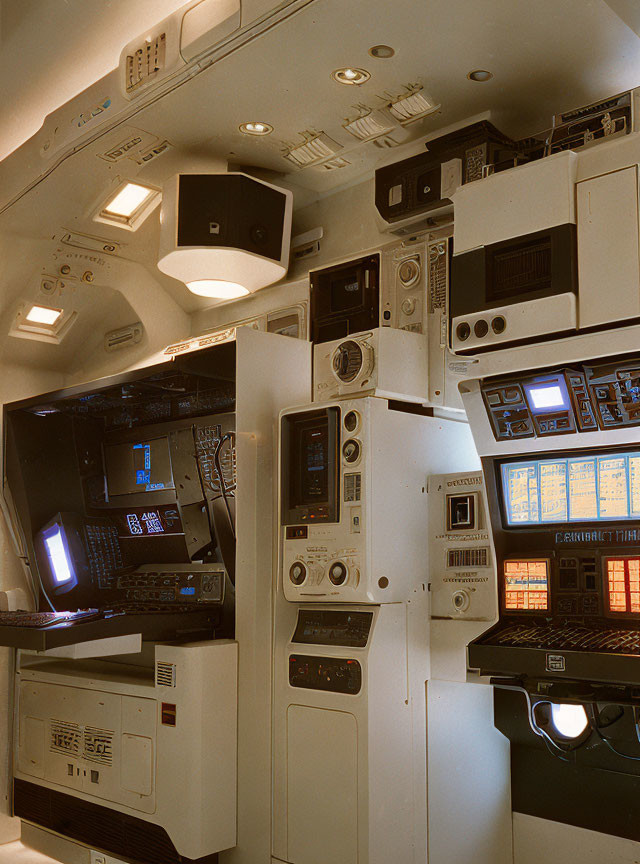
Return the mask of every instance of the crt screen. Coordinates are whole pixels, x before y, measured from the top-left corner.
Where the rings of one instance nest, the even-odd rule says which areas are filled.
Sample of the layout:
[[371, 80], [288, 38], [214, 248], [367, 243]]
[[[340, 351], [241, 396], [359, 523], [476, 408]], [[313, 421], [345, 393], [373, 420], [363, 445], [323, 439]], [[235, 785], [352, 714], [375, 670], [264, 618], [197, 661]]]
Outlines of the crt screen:
[[505, 609], [511, 611], [544, 611], [548, 609], [549, 574], [548, 560], [524, 560], [508, 560], [504, 562], [504, 571]]
[[150, 492], [174, 488], [168, 438], [161, 437], [146, 441], [130, 442], [106, 445], [105, 456], [108, 491], [110, 496]]
[[616, 520], [635, 520], [640, 518], [640, 451], [624, 453], [592, 454], [576, 455], [566, 458], [544, 459], [505, 463], [501, 464], [501, 476], [505, 518], [509, 526], [526, 526], [583, 521]]
[[312, 426], [301, 429], [300, 442], [300, 504], [306, 504], [322, 503], [328, 499], [328, 425], [325, 419]]
[[350, 273], [338, 276], [332, 279], [330, 284], [331, 302], [331, 312], [341, 312], [353, 309], [362, 305], [364, 301], [363, 296], [363, 286], [357, 270]]

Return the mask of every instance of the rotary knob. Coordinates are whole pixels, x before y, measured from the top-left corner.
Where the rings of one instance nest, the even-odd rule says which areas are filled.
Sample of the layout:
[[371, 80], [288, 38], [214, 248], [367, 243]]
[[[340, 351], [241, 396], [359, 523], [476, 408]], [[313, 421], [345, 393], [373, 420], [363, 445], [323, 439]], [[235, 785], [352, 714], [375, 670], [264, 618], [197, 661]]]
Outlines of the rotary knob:
[[406, 315], [409, 316], [413, 314], [415, 310], [416, 306], [416, 302], [415, 298], [405, 298], [401, 305], [402, 312]]
[[345, 583], [348, 575], [347, 569], [344, 563], [340, 561], [335, 561], [330, 565], [329, 572], [329, 579], [333, 585], [340, 586]]
[[458, 590], [452, 595], [452, 600], [454, 607], [457, 612], [464, 612], [469, 608], [470, 602], [470, 597], [467, 591], [463, 590]]
[[352, 340], [347, 340], [339, 345], [334, 353], [332, 363], [334, 372], [338, 379], [346, 383], [352, 382], [360, 372], [363, 366], [363, 353], [361, 348], [358, 343]]
[[297, 586], [301, 585], [306, 580], [307, 572], [305, 565], [301, 561], [296, 561], [290, 566], [289, 575], [290, 581]]

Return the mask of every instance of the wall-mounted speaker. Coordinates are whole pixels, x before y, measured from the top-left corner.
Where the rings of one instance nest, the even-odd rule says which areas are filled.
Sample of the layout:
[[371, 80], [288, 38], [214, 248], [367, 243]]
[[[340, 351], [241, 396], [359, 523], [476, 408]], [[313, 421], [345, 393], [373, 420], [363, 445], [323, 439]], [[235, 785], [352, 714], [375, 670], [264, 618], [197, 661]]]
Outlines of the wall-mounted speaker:
[[177, 174], [164, 185], [161, 215], [161, 231], [158, 267], [163, 272], [186, 283], [193, 292], [220, 299], [242, 296], [273, 283], [284, 276], [288, 267], [292, 211], [292, 193], [241, 173]]

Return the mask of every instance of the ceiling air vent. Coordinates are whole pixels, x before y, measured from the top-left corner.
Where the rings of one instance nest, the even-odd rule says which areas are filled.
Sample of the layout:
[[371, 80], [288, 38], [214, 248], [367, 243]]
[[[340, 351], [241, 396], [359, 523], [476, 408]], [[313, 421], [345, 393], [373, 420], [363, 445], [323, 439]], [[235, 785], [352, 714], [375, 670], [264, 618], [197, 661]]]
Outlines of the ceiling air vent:
[[335, 170], [347, 167], [352, 163], [342, 157], [337, 157], [322, 164], [320, 167], [326, 170]]
[[158, 661], [156, 665], [156, 686], [172, 687], [176, 687], [176, 668], [175, 664]]
[[94, 727], [86, 726], [84, 730], [84, 751], [83, 755], [86, 760], [105, 765], [111, 765], [113, 761], [113, 742], [114, 732], [100, 729]]
[[110, 331], [104, 335], [104, 347], [106, 352], [112, 352], [140, 342], [142, 338], [143, 330], [143, 326], [140, 321], [125, 327]]
[[66, 721], [50, 720], [50, 751], [67, 755], [80, 756], [82, 733], [81, 727], [77, 724]]
[[144, 41], [126, 57], [126, 93], [132, 93], [143, 84], [150, 82], [164, 69], [166, 49], [166, 33], [161, 33], [153, 39]]
[[333, 157], [336, 152], [341, 149], [341, 145], [331, 139], [323, 133], [315, 135], [311, 133], [305, 133], [306, 140], [302, 144], [290, 148], [283, 154], [286, 159], [297, 167], [308, 167]]
[[389, 109], [394, 117], [402, 124], [408, 124], [421, 118], [436, 110], [440, 107], [429, 100], [421, 87], [411, 86], [408, 91], [400, 96], [389, 104]]
[[361, 142], [365, 142], [387, 134], [393, 130], [396, 126], [395, 122], [385, 115], [380, 111], [370, 111], [342, 125], [344, 129]]

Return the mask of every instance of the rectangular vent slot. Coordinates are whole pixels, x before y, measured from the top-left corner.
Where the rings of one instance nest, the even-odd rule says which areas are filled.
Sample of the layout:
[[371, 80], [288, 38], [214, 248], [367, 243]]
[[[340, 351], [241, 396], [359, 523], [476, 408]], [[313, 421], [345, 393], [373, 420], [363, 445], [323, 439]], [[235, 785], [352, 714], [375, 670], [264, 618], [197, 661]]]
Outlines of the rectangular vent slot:
[[103, 730], [87, 726], [84, 730], [84, 759], [104, 765], [111, 765], [113, 761], [113, 741], [114, 733], [111, 731]]
[[50, 750], [54, 752], [72, 755], [79, 756], [81, 750], [82, 732], [81, 727], [77, 724], [64, 721], [52, 720], [51, 727]]
[[451, 568], [468, 567], [484, 567], [488, 566], [489, 556], [489, 551], [487, 547], [475, 549], [452, 549], [448, 551], [448, 557], [447, 566]]
[[126, 92], [131, 93], [143, 84], [153, 79], [165, 67], [166, 34], [162, 33], [154, 39], [142, 43], [133, 54], [129, 54], [126, 59]]
[[503, 251], [496, 251], [488, 259], [489, 269], [487, 287], [488, 299], [502, 299], [523, 293], [544, 290], [551, 286], [551, 260], [552, 256], [551, 237], [540, 240], [509, 246]]
[[157, 662], [156, 667], [156, 686], [175, 687], [176, 685], [176, 668], [175, 664], [163, 662]]
[[447, 244], [447, 240], [443, 240], [429, 245], [428, 253], [429, 261], [429, 310], [431, 314], [436, 310], [444, 310], [446, 306], [447, 288], [447, 271], [448, 267]]

